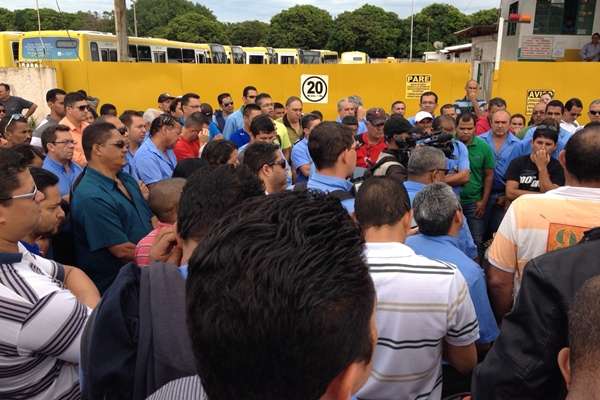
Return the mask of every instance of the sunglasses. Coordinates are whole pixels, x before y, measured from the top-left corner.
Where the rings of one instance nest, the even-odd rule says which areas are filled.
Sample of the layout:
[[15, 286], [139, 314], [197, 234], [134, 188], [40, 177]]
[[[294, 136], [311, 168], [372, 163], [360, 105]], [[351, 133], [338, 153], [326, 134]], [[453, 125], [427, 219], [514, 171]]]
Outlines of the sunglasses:
[[273, 166], [277, 165], [284, 169], [285, 169], [286, 165], [286, 160], [284, 159], [279, 160], [279, 161], [268, 164], [269, 166]]
[[590, 110], [589, 112], [590, 114], [595, 116], [600, 115], [600, 111], [594, 111]]
[[7, 111], [3, 108], [1, 108], [0, 111], [0, 113], [5, 114], [6, 112]]
[[18, 195], [12, 196], [8, 198], [4, 198], [0, 199], [0, 201], [6, 201], [18, 199], [35, 199], [36, 196], [38, 192], [38, 189], [34, 182], [34, 187], [32, 192], [20, 195]]
[[222, 105], [223, 107], [227, 107], [234, 104], [233, 102], [228, 102], [230, 103], [223, 103]]
[[117, 141], [119, 142], [109, 143], [106, 144], [116, 147], [120, 149], [122, 149], [127, 146], [128, 146], [127, 142], [123, 141]]
[[86, 111], [90, 108], [89, 107], [88, 105], [82, 105], [75, 108], [79, 109], [77, 110], [84, 112], [82, 111]]
[[122, 126], [122, 127], [117, 128], [117, 131], [122, 135], [126, 134], [128, 131], [126, 126]]

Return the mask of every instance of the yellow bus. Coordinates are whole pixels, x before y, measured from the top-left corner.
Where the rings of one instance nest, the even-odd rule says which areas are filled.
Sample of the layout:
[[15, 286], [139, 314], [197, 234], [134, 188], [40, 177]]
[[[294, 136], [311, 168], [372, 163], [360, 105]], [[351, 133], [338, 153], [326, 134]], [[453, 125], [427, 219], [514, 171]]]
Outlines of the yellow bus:
[[317, 50], [320, 54], [320, 63], [323, 64], [337, 64], [339, 59], [339, 57], [338, 52], [329, 50]]
[[363, 52], [357, 51], [350, 52], [345, 52], [341, 54], [341, 58], [340, 63], [343, 64], [366, 64], [370, 63], [370, 58], [368, 54]]
[[245, 57], [243, 49], [241, 46], [230, 45], [226, 45], [222, 47], [224, 47], [227, 57], [227, 64], [243, 64], [245, 60]]
[[274, 55], [273, 59], [273, 63], [282, 64], [321, 64], [321, 55], [319, 50], [308, 50], [288, 48], [276, 48], [272, 50]]
[[0, 32], [0, 67], [15, 67], [18, 60], [19, 50], [19, 42], [22, 32], [16, 32], [6, 31], [4, 32]]
[[276, 55], [273, 50], [273, 49], [265, 47], [242, 47], [245, 55], [245, 64], [269, 64], [274, 63]]

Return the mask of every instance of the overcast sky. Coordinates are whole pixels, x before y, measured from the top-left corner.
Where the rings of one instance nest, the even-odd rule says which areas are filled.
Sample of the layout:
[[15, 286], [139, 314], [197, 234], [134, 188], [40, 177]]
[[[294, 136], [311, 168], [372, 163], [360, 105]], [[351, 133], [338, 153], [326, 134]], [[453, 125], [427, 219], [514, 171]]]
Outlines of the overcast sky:
[[[381, 7], [389, 11], [393, 11], [403, 18], [411, 14], [411, 0], [372, 0], [368, 1], [360, 0], [256, 0], [252, 1], [244, 0], [207, 0], [199, 1], [191, 0], [204, 5], [211, 9], [219, 20], [225, 22], [234, 22], [257, 19], [268, 22], [272, 16], [285, 9], [298, 4], [311, 4], [327, 10], [334, 16], [342, 12], [356, 9], [367, 2]], [[57, 9], [57, 1], [61, 10], [70, 12], [82, 10], [100, 11], [111, 10], [114, 4], [113, 0], [39, 0], [40, 7]], [[464, 13], [469, 14], [482, 9], [499, 7], [499, 0], [439, 0], [439, 2], [446, 2], [457, 7]], [[35, 8], [36, 0], [0, 0], [0, 6], [12, 10], [22, 8]], [[418, 12], [421, 8], [437, 1], [431, 0], [415, 0], [415, 11]], [[126, 0], [129, 7], [131, 0]]]

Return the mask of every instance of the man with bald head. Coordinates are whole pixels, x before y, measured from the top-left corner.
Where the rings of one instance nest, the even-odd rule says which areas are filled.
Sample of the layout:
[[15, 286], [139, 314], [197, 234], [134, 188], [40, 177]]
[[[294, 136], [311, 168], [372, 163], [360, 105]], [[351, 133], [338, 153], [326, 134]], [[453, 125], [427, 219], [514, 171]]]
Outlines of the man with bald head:
[[479, 83], [475, 80], [471, 79], [466, 82], [465, 87], [465, 96], [461, 99], [455, 101], [454, 105], [459, 110], [461, 115], [468, 112], [472, 113], [479, 117], [483, 115], [482, 107], [485, 105], [485, 100], [478, 98], [479, 92]]
[[506, 183], [506, 172], [511, 161], [520, 155], [520, 142], [518, 138], [509, 132], [510, 122], [510, 114], [505, 110], [502, 109], [497, 111], [489, 118], [491, 122], [491, 129], [480, 136], [488, 145], [494, 154], [495, 159], [494, 180], [486, 214], [487, 236], [490, 237], [497, 229], [504, 215], [506, 203], [505, 189]]

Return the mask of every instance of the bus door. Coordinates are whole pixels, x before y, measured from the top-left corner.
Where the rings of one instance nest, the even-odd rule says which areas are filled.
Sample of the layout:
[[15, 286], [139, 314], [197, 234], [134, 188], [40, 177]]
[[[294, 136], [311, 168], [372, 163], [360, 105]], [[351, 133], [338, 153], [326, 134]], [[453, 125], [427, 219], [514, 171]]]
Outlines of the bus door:
[[155, 63], [166, 63], [167, 61], [167, 51], [166, 47], [160, 46], [151, 46], [152, 54], [152, 62]]

